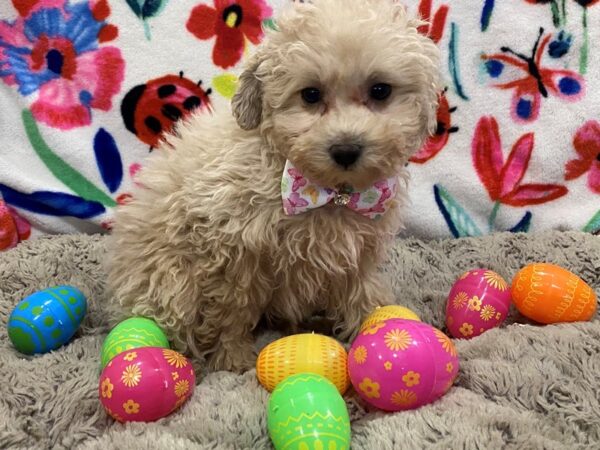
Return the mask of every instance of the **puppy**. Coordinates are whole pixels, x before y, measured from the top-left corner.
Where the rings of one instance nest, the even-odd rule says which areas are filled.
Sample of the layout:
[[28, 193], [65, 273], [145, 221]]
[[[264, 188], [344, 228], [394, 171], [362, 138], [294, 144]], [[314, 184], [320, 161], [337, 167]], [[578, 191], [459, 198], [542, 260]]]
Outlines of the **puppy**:
[[405, 165], [435, 128], [438, 91], [438, 51], [433, 42], [418, 33], [419, 20], [409, 18], [403, 6], [392, 0], [315, 0], [311, 3], [297, 3], [277, 20], [277, 31], [269, 32], [240, 77], [238, 90], [232, 102], [232, 111], [222, 111], [213, 116], [199, 115], [179, 125], [147, 162], [138, 179], [141, 186], [131, 202], [118, 210], [110, 246], [109, 281], [118, 314], [149, 316], [165, 329], [175, 348], [198, 359], [205, 358], [209, 368], [242, 371], [254, 366], [253, 330], [261, 318], [297, 325], [317, 311], [333, 322], [333, 330], [342, 340], [354, 335], [364, 316], [380, 305], [393, 303], [392, 291], [377, 270], [401, 224], [400, 208], [406, 181]]

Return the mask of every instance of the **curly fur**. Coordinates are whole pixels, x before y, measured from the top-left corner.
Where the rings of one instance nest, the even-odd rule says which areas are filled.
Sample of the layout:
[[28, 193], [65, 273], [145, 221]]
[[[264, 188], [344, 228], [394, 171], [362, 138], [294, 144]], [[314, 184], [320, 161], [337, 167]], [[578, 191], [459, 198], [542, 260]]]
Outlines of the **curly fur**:
[[[298, 216], [285, 216], [282, 208], [280, 182], [285, 160], [289, 158], [309, 179], [331, 188], [343, 182], [361, 188], [395, 174], [406, 180], [404, 166], [436, 124], [435, 114], [439, 87], [437, 71], [438, 55], [435, 45], [416, 31], [420, 21], [409, 19], [403, 7], [392, 0], [316, 0], [311, 4], [297, 4], [278, 19], [278, 31], [270, 32], [243, 72], [231, 112], [225, 110], [211, 117], [197, 116], [179, 126], [152, 155], [138, 180], [144, 187], [136, 192], [132, 201], [117, 212], [109, 264], [109, 283], [113, 290], [117, 315], [137, 314], [154, 318], [167, 332], [175, 348], [198, 358], [207, 358], [210, 369], [245, 370], [254, 364], [252, 332], [261, 317], [295, 326], [319, 311], [334, 322], [334, 332], [347, 339], [375, 306], [392, 302], [391, 292], [377, 270], [391, 239], [401, 226], [402, 192], [381, 220], [373, 221], [347, 209], [329, 205]], [[333, 143], [350, 141], [362, 144], [365, 152], [353, 168], [345, 170], [334, 163], [327, 150]], [[368, 98], [369, 86], [382, 81], [393, 86], [392, 96], [381, 103]], [[321, 88], [324, 100], [317, 105], [306, 105], [299, 92], [308, 86]]]

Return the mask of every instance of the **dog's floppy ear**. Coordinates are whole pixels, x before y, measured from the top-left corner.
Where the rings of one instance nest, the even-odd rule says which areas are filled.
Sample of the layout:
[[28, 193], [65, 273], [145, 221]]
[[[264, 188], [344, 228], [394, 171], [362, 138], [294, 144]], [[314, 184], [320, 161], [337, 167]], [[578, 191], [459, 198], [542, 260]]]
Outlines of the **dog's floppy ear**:
[[262, 82], [258, 77], [257, 71], [262, 61], [262, 56], [258, 53], [252, 57], [247, 66], [239, 78], [238, 88], [232, 100], [232, 112], [238, 124], [242, 129], [247, 130], [255, 129], [260, 125], [262, 117], [262, 105], [263, 89]]

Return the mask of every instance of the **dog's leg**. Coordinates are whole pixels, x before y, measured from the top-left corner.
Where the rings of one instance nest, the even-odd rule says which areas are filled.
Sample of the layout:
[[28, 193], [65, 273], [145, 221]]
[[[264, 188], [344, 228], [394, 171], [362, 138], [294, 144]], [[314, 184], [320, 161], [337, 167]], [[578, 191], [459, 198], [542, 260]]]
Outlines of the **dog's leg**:
[[328, 310], [328, 317], [335, 318], [334, 334], [342, 340], [353, 339], [357, 332], [363, 320], [377, 307], [395, 303], [392, 291], [386, 279], [379, 273], [375, 267], [362, 267], [358, 275], [354, 274], [346, 279], [336, 287]]
[[201, 326], [201, 333], [196, 336], [198, 342], [202, 342], [201, 352], [206, 355], [208, 371], [225, 370], [241, 373], [253, 367], [256, 361], [256, 354], [254, 348], [254, 338], [252, 332], [260, 318], [260, 311], [256, 307], [238, 308], [231, 306], [240, 303], [240, 299], [238, 298], [230, 303], [228, 299], [223, 299], [226, 303], [223, 308], [212, 308], [208, 317], [204, 317]]

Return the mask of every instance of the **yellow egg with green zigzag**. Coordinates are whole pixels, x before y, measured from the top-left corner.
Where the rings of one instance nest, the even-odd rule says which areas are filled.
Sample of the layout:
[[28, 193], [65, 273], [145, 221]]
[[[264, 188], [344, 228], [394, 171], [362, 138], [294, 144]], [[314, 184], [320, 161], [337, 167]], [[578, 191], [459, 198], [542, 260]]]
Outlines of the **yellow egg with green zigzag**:
[[271, 395], [268, 408], [268, 431], [276, 450], [346, 450], [350, 448], [350, 420], [345, 402], [335, 386], [326, 378], [320, 375], [309, 373], [301, 373], [287, 378], [278, 385]]
[[167, 338], [162, 330], [153, 320], [143, 317], [132, 317], [121, 322], [113, 328], [104, 341], [101, 353], [101, 366], [103, 369], [113, 357], [120, 353], [134, 348], [147, 347], [154, 347], [169, 348], [169, 343]]

